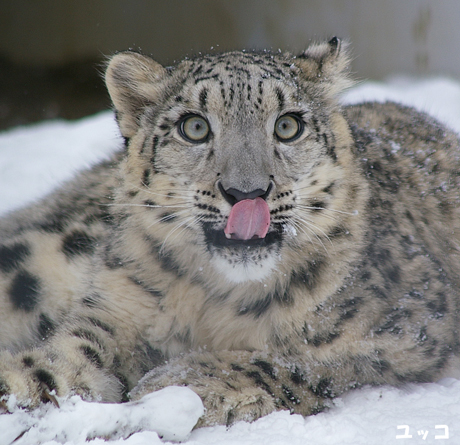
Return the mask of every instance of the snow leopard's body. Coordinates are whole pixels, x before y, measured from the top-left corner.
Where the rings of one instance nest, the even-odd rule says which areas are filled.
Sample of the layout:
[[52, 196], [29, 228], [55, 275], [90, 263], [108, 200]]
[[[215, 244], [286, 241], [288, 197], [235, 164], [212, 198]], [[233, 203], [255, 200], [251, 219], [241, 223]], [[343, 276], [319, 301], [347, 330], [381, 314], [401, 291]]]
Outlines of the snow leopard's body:
[[106, 80], [128, 148], [111, 162], [95, 167], [36, 205], [14, 213], [0, 222], [0, 348], [0, 394], [15, 394], [20, 404], [33, 407], [55, 390], [58, 395], [73, 393], [107, 401], [125, 401], [130, 390], [133, 398], [168, 385], [188, 385], [201, 396], [208, 411], [200, 424], [229, 423], [238, 419], [251, 420], [279, 408], [308, 415], [322, 409], [330, 398], [359, 385], [434, 381], [454, 365], [458, 352], [460, 245], [459, 184], [460, 154], [458, 137], [427, 116], [395, 104], [371, 103], [341, 108], [336, 95], [349, 84], [345, 71], [347, 60], [335, 38], [326, 44], [314, 45], [300, 56], [233, 52], [185, 60], [171, 70], [135, 53], [120, 53], [109, 63]]

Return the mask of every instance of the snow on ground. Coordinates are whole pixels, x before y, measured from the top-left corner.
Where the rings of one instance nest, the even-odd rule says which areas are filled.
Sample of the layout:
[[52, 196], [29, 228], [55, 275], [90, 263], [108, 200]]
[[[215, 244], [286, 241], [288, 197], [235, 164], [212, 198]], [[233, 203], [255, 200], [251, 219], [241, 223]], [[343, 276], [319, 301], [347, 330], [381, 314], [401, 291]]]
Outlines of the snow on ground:
[[[143, 445], [160, 444], [170, 440], [182, 440], [185, 445], [302, 445], [306, 444], [321, 445], [449, 444], [460, 444], [460, 380], [445, 379], [437, 383], [408, 386], [402, 389], [388, 388], [368, 388], [352, 392], [335, 401], [335, 407], [328, 412], [306, 418], [284, 412], [273, 413], [251, 424], [240, 422], [228, 429], [224, 427], [204, 428], [189, 433], [203, 407], [192, 392], [185, 388], [173, 388], [144, 398], [141, 402], [123, 405], [87, 403], [76, 397], [61, 401], [61, 409], [48, 404], [31, 413], [14, 408], [14, 400], [9, 401], [14, 414], [0, 415], [0, 445], [8, 445], [23, 432], [16, 445], [61, 444], [83, 445], [88, 437], [92, 445]], [[75, 122], [47, 122], [0, 133], [0, 214], [24, 205], [44, 194], [73, 175], [77, 171], [105, 158], [114, 150], [121, 146], [120, 138], [111, 112], [106, 112]], [[460, 84], [449, 79], [415, 80], [401, 77], [390, 79], [385, 83], [366, 82], [347, 92], [343, 97], [344, 103], [356, 103], [366, 100], [395, 100], [430, 113], [460, 133]]]

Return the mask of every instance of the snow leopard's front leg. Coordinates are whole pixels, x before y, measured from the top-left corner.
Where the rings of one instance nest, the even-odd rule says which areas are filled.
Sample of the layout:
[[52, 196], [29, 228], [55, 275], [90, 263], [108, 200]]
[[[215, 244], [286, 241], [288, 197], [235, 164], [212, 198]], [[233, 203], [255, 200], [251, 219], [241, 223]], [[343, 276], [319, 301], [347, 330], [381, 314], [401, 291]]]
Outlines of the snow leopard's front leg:
[[[41, 347], [12, 354], [7, 351], [0, 352], [0, 400], [6, 401], [13, 393], [19, 406], [32, 408], [44, 401], [50, 401], [50, 393], [59, 396], [77, 394], [88, 400], [97, 400], [109, 402], [119, 402], [127, 399], [127, 394], [147, 371], [164, 362], [164, 358], [160, 351], [154, 350], [141, 336], [142, 322], [135, 311], [129, 312], [115, 293], [109, 297], [102, 293], [82, 297], [79, 309], [72, 314]], [[125, 300], [131, 294], [136, 298], [143, 297], [125, 285]], [[151, 317], [144, 317], [148, 320], [154, 319], [155, 314], [152, 310]]]
[[[130, 394], [131, 399], [136, 400], [148, 393], [172, 385], [186, 385], [196, 392], [202, 399], [207, 412], [198, 422], [197, 426], [207, 426], [219, 424], [229, 425], [240, 420], [251, 421], [277, 410], [289, 410], [293, 413], [308, 415], [322, 411], [326, 406], [330, 405], [330, 400], [335, 394], [332, 386], [327, 386], [330, 382], [307, 370], [307, 364], [297, 365], [282, 358], [259, 352], [237, 351], [218, 351], [214, 353], [202, 352], [194, 352], [171, 360], [164, 366], [159, 367], [148, 373]], [[315, 372], [325, 372], [325, 366], [317, 363]]]
[[113, 351], [117, 351], [116, 340], [110, 327], [100, 320], [90, 318], [73, 320], [66, 325], [65, 329], [59, 330], [47, 344], [40, 348], [22, 351], [16, 354], [5, 351], [0, 352], [0, 395], [4, 401], [3, 406], [10, 395], [14, 395], [16, 402], [19, 406], [31, 408], [35, 407], [42, 402], [55, 401], [53, 394], [60, 396], [71, 394], [78, 394], [87, 399], [110, 401], [121, 401], [125, 382], [117, 378], [116, 369], [117, 358]]

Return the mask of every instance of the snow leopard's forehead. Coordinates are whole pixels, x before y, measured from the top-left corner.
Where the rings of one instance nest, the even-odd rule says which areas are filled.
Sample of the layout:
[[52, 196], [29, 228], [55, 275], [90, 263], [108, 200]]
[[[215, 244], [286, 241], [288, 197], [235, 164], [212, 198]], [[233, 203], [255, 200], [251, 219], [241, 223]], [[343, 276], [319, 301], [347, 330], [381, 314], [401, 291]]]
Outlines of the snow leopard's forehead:
[[288, 53], [278, 54], [274, 54], [267, 52], [247, 52], [236, 51], [213, 55], [208, 55], [189, 60], [185, 60], [177, 66], [178, 70], [184, 69], [189, 77], [194, 79], [196, 83], [209, 79], [216, 79], [220, 77], [236, 78], [249, 80], [256, 79], [267, 79], [271, 78], [284, 81], [293, 75], [297, 71], [293, 62], [295, 58]]
[[280, 112], [292, 104], [297, 104], [301, 101], [303, 96], [299, 84], [299, 67], [294, 63], [295, 58], [287, 54], [274, 55], [269, 53], [230, 52], [217, 55], [205, 56], [191, 60], [186, 60], [173, 69], [176, 91], [182, 94], [185, 101], [190, 100], [201, 110], [210, 112], [213, 108], [219, 110], [222, 119], [232, 109], [239, 115], [253, 116], [258, 115], [264, 115], [266, 111]]

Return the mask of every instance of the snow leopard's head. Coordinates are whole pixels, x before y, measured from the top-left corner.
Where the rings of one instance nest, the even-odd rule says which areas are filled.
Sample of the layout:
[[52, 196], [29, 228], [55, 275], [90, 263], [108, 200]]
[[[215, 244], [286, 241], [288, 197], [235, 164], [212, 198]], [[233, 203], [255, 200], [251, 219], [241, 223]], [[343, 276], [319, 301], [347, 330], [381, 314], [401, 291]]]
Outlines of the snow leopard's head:
[[165, 68], [150, 58], [131, 52], [116, 54], [108, 65], [106, 80], [116, 111], [121, 132], [127, 141], [128, 154], [124, 169], [124, 192], [118, 200], [139, 207], [136, 224], [158, 243], [160, 253], [174, 252], [180, 270], [203, 268], [196, 251], [204, 252], [214, 271], [230, 282], [265, 279], [272, 271], [282, 269], [281, 264], [294, 265], [309, 258], [314, 261], [327, 254], [327, 245], [334, 242], [338, 234], [350, 229], [345, 222], [354, 207], [350, 189], [354, 175], [346, 170], [350, 160], [350, 139], [348, 127], [337, 104], [336, 95], [350, 84], [346, 72], [348, 57], [337, 38], [325, 43], [313, 45], [300, 55], [242, 52], [207, 55], [183, 61], [173, 68]]

